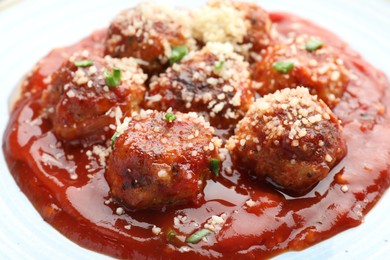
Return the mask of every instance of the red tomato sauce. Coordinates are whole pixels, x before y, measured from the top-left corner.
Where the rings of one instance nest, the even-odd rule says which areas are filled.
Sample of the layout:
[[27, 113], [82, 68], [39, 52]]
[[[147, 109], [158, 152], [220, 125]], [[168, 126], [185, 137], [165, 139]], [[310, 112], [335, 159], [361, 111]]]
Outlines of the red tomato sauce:
[[[59, 141], [52, 132], [50, 120], [40, 117], [40, 95], [46, 87], [44, 79], [58, 68], [67, 56], [78, 50], [87, 49], [92, 53], [102, 55], [105, 30], [96, 32], [75, 45], [55, 50], [37, 64], [23, 85], [21, 97], [14, 106], [3, 140], [4, 153], [11, 173], [19, 186], [45, 220], [68, 238], [83, 247], [118, 258], [181, 258], [214, 257], [267, 258], [288, 250], [300, 250], [326, 239], [344, 230], [359, 225], [367, 212], [372, 208], [390, 185], [390, 170], [388, 162], [390, 158], [390, 113], [387, 107], [390, 102], [390, 85], [384, 74], [371, 66], [335, 35], [303, 19], [284, 13], [271, 13], [271, 17], [282, 36], [292, 32], [317, 35], [339, 50], [347, 68], [355, 75], [349, 84], [341, 102], [333, 111], [342, 120], [349, 153], [312, 191], [302, 197], [294, 198], [282, 193], [267, 185], [254, 182], [233, 167], [229, 157], [224, 161], [221, 175], [207, 181], [202, 202], [198, 207], [190, 206], [158, 211], [135, 210], [117, 214], [116, 209], [121, 206], [110, 200], [109, 188], [104, 176], [104, 167], [97, 156], [87, 157], [86, 152], [92, 147], [80, 145], [70, 145]], [[196, 244], [188, 244], [183, 240], [211, 220], [213, 216], [223, 216], [224, 222], [220, 231], [207, 237], [208, 242], [202, 241]], [[170, 230], [174, 230], [177, 236], [173, 240], [166, 237]], [[160, 234], [153, 232], [154, 226], [162, 228]], [[255, 205], [246, 204], [251, 199]]]

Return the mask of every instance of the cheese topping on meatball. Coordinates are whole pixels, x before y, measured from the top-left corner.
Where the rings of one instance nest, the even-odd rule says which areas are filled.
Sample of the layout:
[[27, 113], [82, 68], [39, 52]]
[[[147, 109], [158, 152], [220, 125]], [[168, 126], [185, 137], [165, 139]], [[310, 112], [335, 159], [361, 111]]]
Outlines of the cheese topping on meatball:
[[[86, 50], [82, 52], [73, 54], [56, 72], [51, 75], [51, 83], [42, 98], [53, 124], [53, 129], [57, 136], [62, 139], [69, 140], [87, 137], [87, 135], [102, 135], [103, 139], [105, 138], [104, 133], [114, 121], [109, 112], [117, 106], [124, 112], [138, 111], [144, 96], [145, 90], [145, 82], [147, 77], [142, 71], [135, 60], [131, 58], [118, 59], [107, 56], [105, 58], [90, 56]], [[117, 71], [116, 79], [114, 79], [113, 71]], [[107, 79], [111, 77], [111, 82]]]
[[253, 94], [251, 88], [251, 83], [248, 63], [243, 60], [243, 57], [235, 53], [231, 44], [209, 43], [200, 51], [194, 51], [190, 53], [179, 63], [175, 64], [164, 73], [158, 77], [152, 78], [149, 91], [146, 98], [146, 106], [153, 109], [161, 110], [165, 110], [171, 107], [175, 110], [186, 112], [193, 111], [202, 112], [204, 116], [209, 117], [212, 125], [220, 127], [225, 127], [232, 123], [236, 123], [245, 113], [253, 101]]
[[192, 20], [192, 29], [193, 37], [199, 41], [204, 43], [211, 42], [219, 42], [224, 43], [228, 42], [234, 45], [236, 51], [245, 56], [246, 59], [252, 60], [253, 56], [258, 56], [261, 50], [267, 47], [272, 42], [275, 37], [275, 33], [272, 29], [272, 23], [267, 12], [255, 4], [231, 1], [232, 0], [213, 0], [193, 11]]
[[[329, 46], [318, 38], [302, 35], [291, 39], [286, 43], [282, 43], [271, 46], [264, 52], [262, 60], [255, 64], [252, 78], [256, 81], [253, 85], [261, 95], [272, 93], [279, 89], [286, 88], [294, 88], [300, 86], [304, 86], [308, 88], [311, 94], [316, 95], [325, 102], [328, 106], [333, 107], [337, 105], [345, 90], [349, 80], [349, 71], [345, 68], [343, 60], [339, 58], [333, 47]], [[313, 46], [313, 42], [317, 44]]]
[[171, 8], [166, 6], [152, 3], [142, 3], [137, 5], [133, 8], [122, 12], [114, 19], [109, 29], [106, 44], [106, 53], [115, 57], [133, 57], [138, 58], [144, 61], [143, 68], [149, 73], [153, 73], [162, 69], [172, 55], [172, 46], [186, 46], [191, 49], [195, 48], [195, 42], [192, 38], [188, 11], [184, 10]]
[[230, 138], [226, 146], [231, 152], [234, 160], [243, 167], [252, 167], [253, 172], [258, 176], [269, 177], [272, 181], [286, 189], [298, 192], [303, 192], [325, 177], [333, 166], [345, 155], [346, 151], [345, 141], [342, 135], [342, 128], [337, 118], [325, 104], [315, 96], [310, 95], [308, 89], [301, 87], [294, 89], [284, 89], [259, 99], [253, 104], [244, 119], [240, 121], [236, 129], [235, 135]]

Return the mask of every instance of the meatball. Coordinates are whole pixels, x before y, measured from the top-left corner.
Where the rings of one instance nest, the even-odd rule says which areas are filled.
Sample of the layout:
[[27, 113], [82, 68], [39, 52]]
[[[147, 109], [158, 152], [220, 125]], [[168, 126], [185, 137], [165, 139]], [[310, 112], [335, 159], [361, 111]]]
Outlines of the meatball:
[[171, 9], [165, 6], [149, 3], [141, 3], [131, 9], [122, 11], [114, 20], [109, 27], [105, 47], [105, 53], [114, 57], [133, 57], [143, 60], [142, 68], [149, 74], [156, 74], [164, 69], [170, 58], [172, 53], [173, 46], [186, 46], [190, 48], [196, 43], [191, 37], [191, 32], [187, 22], [188, 16], [184, 10]]
[[235, 2], [234, 4], [236, 8], [240, 11], [244, 13], [245, 19], [249, 25], [247, 28], [247, 34], [244, 36], [243, 43], [252, 45], [250, 49], [251, 53], [260, 54], [261, 50], [266, 48], [275, 41], [275, 34], [272, 30], [272, 23], [268, 13], [256, 4], [252, 3], [239, 2]]
[[194, 112], [187, 114], [147, 110], [138, 115], [133, 116], [124, 131], [114, 140], [113, 150], [108, 160], [108, 166], [106, 174], [112, 197], [127, 207], [143, 209], [147, 208], [158, 209], [173, 205], [192, 203], [196, 203], [200, 197], [206, 180], [211, 175], [210, 162], [219, 158], [218, 149], [221, 144], [220, 139], [213, 137], [214, 129], [206, 122]]
[[138, 111], [145, 93], [145, 86], [146, 76], [132, 58], [118, 59], [112, 58], [108, 56], [104, 58], [89, 56], [88, 51], [82, 53], [76, 53], [67, 60], [62, 65], [56, 72], [51, 75], [51, 82], [49, 87], [43, 96], [43, 103], [49, 113], [53, 126], [54, 133], [60, 138], [66, 140], [71, 140], [83, 138], [89, 136], [99, 136], [104, 134], [104, 129], [114, 122], [113, 113], [115, 108], [118, 107], [124, 112]]
[[264, 95], [275, 92], [276, 90], [284, 88], [294, 88], [298, 86], [304, 86], [309, 88], [311, 94], [316, 95], [332, 108], [338, 104], [346, 88], [349, 81], [349, 74], [338, 54], [335, 49], [327, 45], [322, 40], [304, 35], [292, 39], [290, 43], [280, 43], [268, 48], [263, 57], [263, 59], [255, 64], [253, 71], [254, 88], [256, 88], [259, 94]]
[[193, 111], [200, 112], [203, 116], [208, 117], [212, 125], [220, 128], [224, 128], [236, 123], [243, 117], [249, 106], [253, 101], [253, 94], [251, 88], [251, 83], [248, 63], [243, 61], [243, 57], [233, 52], [233, 47], [229, 44], [209, 43], [200, 51], [195, 51], [186, 56], [180, 63], [175, 64], [164, 73], [157, 77], [152, 78], [150, 85], [150, 89], [145, 99], [146, 107], [158, 110], [163, 111], [171, 107], [176, 111], [187, 112]]
[[231, 43], [235, 46], [235, 50], [239, 52], [250, 60], [251, 54], [258, 56], [261, 50], [267, 47], [273, 42], [274, 34], [272, 28], [272, 22], [267, 12], [254, 3], [248, 3], [225, 0], [214, 0], [194, 11], [193, 18], [193, 37], [202, 43], [213, 42], [227, 42]]
[[305, 193], [318, 182], [326, 177], [329, 172], [346, 154], [346, 144], [342, 134], [342, 128], [338, 120], [325, 103], [309, 93], [308, 89], [301, 87], [294, 89], [284, 89], [260, 98], [252, 105], [244, 119], [240, 121], [235, 131], [235, 135], [228, 140], [227, 147], [231, 154], [234, 162], [241, 167], [250, 167], [254, 174], [274, 184], [279, 188], [299, 194]]

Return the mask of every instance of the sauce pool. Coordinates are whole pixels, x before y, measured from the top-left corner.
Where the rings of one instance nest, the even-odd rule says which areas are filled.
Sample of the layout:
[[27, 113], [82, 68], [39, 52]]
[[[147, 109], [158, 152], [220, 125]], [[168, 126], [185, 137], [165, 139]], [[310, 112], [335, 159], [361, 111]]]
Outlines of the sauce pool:
[[[199, 206], [190, 206], [159, 211], [134, 210], [121, 213], [117, 204], [110, 199], [108, 185], [104, 177], [106, 159], [95, 154], [87, 156], [87, 151], [93, 151], [93, 145], [69, 145], [58, 140], [51, 130], [50, 120], [41, 116], [41, 107], [39, 101], [42, 92], [47, 86], [44, 79], [58, 68], [67, 56], [76, 51], [87, 49], [90, 53], [102, 56], [105, 30], [99, 31], [72, 46], [54, 50], [36, 66], [23, 85], [21, 97], [15, 104], [4, 136], [3, 147], [9, 169], [19, 186], [45, 220], [67, 237], [83, 247], [118, 258], [196, 258], [202, 256], [213, 258], [223, 257], [232, 258], [267, 258], [288, 250], [300, 250], [326, 239], [342, 231], [360, 224], [364, 217], [390, 185], [390, 114], [386, 106], [390, 101], [390, 84], [384, 75], [367, 63], [335, 35], [305, 20], [286, 13], [271, 13], [271, 17], [281, 35], [287, 36], [292, 33], [305, 33], [319, 36], [340, 51], [340, 56], [353, 76], [340, 103], [333, 111], [342, 120], [349, 153], [312, 191], [302, 197], [290, 197], [265, 184], [257, 183], [232, 166], [229, 155], [224, 162], [221, 175], [207, 181], [203, 200]], [[206, 224], [214, 226], [217, 232], [196, 244], [185, 244], [185, 238], [202, 228]], [[172, 241], [167, 235], [173, 229], [177, 237]]]

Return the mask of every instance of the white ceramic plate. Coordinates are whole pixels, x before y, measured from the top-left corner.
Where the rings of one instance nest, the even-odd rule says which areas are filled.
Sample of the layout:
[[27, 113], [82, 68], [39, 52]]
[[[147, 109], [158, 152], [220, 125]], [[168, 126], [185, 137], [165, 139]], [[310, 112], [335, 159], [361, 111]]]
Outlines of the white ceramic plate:
[[[110, 1], [102, 0], [71, 1], [67, 0], [46, 1], [42, 0], [28, 1], [19, 1], [4, 8], [0, 1], [0, 52], [0, 132], [1, 140], [8, 118], [8, 109], [7, 105], [11, 92], [23, 75], [31, 69], [36, 62], [53, 48], [72, 44], [89, 34], [94, 30], [107, 26], [109, 22], [120, 10], [133, 5], [139, 1], [119, 0]], [[307, 18], [338, 34], [370, 62], [382, 70], [390, 77], [390, 0], [380, 0], [373, 1], [361, 0], [333, 0], [323, 1], [303, 0], [297, 1], [276, 0], [272, 1], [258, 1], [266, 10], [279, 10], [291, 12]], [[107, 257], [81, 248], [63, 236], [50, 226], [45, 223], [16, 185], [7, 168], [2, 153], [0, 159], [0, 259], [106, 259]], [[277, 259], [388, 259], [390, 250], [390, 193], [388, 192], [367, 216], [364, 223], [358, 227], [351, 229], [301, 252], [292, 252], [280, 255]], [[168, 1], [168, 5], [185, 6], [199, 5], [198, 0]]]

